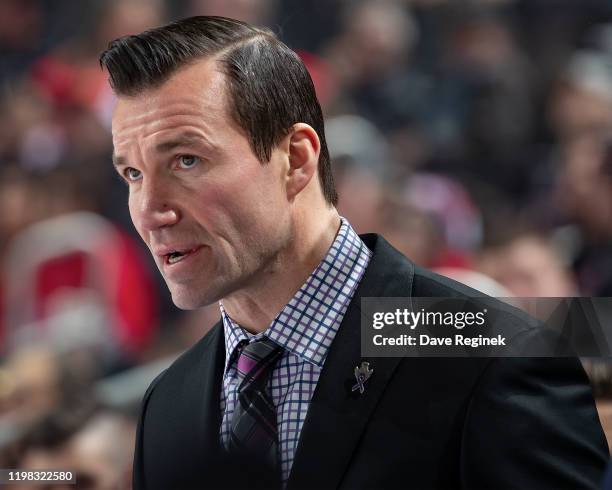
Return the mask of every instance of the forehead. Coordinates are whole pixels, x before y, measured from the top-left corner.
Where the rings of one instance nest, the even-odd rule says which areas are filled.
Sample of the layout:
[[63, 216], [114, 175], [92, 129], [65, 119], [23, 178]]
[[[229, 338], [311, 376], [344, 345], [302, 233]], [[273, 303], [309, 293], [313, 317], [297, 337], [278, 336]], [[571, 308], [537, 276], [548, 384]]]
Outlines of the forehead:
[[112, 125], [113, 137], [116, 143], [144, 127], [153, 131], [171, 126], [180, 121], [187, 122], [191, 120], [204, 124], [208, 121], [219, 121], [220, 118], [227, 119], [226, 87], [226, 78], [215, 60], [207, 59], [198, 61], [180, 68], [165, 82], [161, 86], [146, 90], [133, 96], [119, 96], [113, 114]]

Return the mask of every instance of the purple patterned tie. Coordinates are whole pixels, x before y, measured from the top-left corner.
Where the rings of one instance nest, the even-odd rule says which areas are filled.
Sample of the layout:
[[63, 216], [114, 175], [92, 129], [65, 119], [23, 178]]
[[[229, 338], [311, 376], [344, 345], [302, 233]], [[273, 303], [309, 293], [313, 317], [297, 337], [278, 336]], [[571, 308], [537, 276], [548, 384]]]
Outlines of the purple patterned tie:
[[237, 363], [237, 371], [240, 382], [238, 389], [238, 402], [234, 411], [231, 422], [229, 446], [230, 453], [247, 458], [251, 464], [256, 464], [262, 467], [267, 467], [274, 471], [278, 471], [277, 456], [277, 433], [276, 410], [270, 396], [267, 391], [267, 384], [273, 369], [274, 365], [282, 353], [282, 348], [269, 339], [265, 338], [255, 342], [241, 346]]

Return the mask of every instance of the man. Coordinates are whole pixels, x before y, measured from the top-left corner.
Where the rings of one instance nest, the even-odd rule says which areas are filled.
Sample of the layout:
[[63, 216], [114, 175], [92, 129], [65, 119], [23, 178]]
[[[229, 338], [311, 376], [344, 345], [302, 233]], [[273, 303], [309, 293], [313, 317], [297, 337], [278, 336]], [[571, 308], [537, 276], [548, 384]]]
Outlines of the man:
[[[129, 206], [133, 222], [154, 256], [178, 307], [195, 308], [219, 301], [222, 321], [151, 384], [145, 395], [138, 430], [134, 468], [134, 488], [290, 488], [529, 488], [598, 487], [607, 460], [607, 450], [586, 377], [577, 360], [368, 358], [373, 374], [356, 391], [354, 369], [362, 364], [359, 329], [361, 297], [453, 296], [466, 297], [476, 292], [418, 268], [376, 235], [357, 236], [348, 222], [338, 216], [321, 111], [309, 75], [298, 57], [270, 33], [237, 21], [216, 17], [195, 17], [114, 41], [100, 58], [118, 98], [113, 120], [114, 164], [129, 186]], [[508, 328], [517, 334], [516, 349], [538, 335], [515, 313], [506, 313]]]

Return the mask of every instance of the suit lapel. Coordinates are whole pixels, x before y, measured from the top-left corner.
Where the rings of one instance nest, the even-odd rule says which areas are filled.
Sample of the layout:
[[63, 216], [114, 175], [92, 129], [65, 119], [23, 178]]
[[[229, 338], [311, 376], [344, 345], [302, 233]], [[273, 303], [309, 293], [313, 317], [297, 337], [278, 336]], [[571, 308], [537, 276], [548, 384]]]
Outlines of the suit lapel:
[[219, 321], [213, 328], [208, 346], [201, 354], [201, 362], [198, 369], [193, 372], [194, 389], [187, 391], [195, 393], [194, 406], [200, 406], [201, 410], [190, 410], [189, 414], [193, 413], [196, 418], [193, 425], [193, 434], [201, 437], [199, 445], [202, 449], [200, 459], [204, 464], [211, 466], [217, 458], [220, 446], [219, 441], [219, 430], [221, 422], [220, 401], [220, 396], [225, 358], [225, 353], [223, 329]]
[[361, 297], [379, 297], [408, 296], [412, 288], [413, 265], [377, 235], [366, 235], [361, 237], [374, 254], [350, 304], [336, 336], [331, 346], [304, 423], [287, 487], [289, 490], [301, 488], [337, 488], [367, 423], [401, 358], [369, 358], [370, 366], [375, 371], [366, 384], [366, 391], [362, 394], [350, 390], [355, 383], [354, 368], [368, 358], [361, 358]]

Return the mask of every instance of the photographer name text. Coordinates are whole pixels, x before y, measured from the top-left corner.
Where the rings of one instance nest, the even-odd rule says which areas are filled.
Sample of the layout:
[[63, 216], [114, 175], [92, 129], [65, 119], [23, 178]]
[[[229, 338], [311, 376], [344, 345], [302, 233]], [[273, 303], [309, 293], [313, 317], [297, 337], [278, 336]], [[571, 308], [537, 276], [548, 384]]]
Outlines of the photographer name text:
[[416, 335], [403, 334], [395, 337], [388, 337], [378, 334], [373, 336], [373, 343], [377, 346], [412, 346], [427, 347], [450, 346], [464, 346], [476, 348], [483, 346], [506, 346], [506, 339], [501, 335], [490, 337], [480, 335], [472, 337], [456, 334], [451, 337], [437, 337], [424, 334]]

